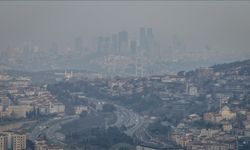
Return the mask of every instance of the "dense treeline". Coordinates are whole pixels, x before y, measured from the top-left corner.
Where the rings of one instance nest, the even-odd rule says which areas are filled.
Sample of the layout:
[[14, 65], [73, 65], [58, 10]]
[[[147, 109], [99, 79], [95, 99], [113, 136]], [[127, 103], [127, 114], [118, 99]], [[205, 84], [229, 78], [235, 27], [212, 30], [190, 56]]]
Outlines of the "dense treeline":
[[96, 150], [97, 149], [109, 149], [114, 145], [121, 143], [133, 144], [133, 140], [128, 136], [124, 134], [121, 130], [115, 127], [111, 127], [106, 130], [103, 128], [96, 128], [85, 130], [78, 132], [76, 132], [66, 135], [66, 139], [67, 143], [69, 143], [78, 147], [82, 149], [93, 149], [94, 146]]

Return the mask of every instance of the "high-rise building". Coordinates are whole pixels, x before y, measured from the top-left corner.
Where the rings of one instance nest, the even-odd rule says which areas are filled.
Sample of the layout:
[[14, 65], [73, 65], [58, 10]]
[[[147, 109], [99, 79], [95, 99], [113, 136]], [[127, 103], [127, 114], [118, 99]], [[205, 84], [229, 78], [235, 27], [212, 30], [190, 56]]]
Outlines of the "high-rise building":
[[147, 43], [146, 45], [147, 45], [146, 49], [150, 51], [153, 50], [154, 44], [154, 39], [153, 32], [152, 28], [147, 28], [147, 40], [146, 38]]
[[113, 34], [112, 37], [112, 43], [111, 41], [112, 45], [111, 43], [112, 47], [112, 52], [117, 52], [118, 50], [118, 39], [117, 34]]
[[139, 34], [139, 40], [140, 48], [141, 50], [145, 50], [146, 48], [146, 29], [143, 27], [140, 28], [140, 34], [139, 32], [140, 36]]
[[7, 138], [7, 149], [12, 149], [12, 135], [15, 133], [11, 131], [6, 131], [1, 134], [5, 134]]
[[12, 136], [12, 150], [26, 150], [26, 135], [23, 133], [14, 133]]
[[140, 49], [143, 50], [149, 51], [153, 50], [154, 46], [154, 39], [153, 32], [152, 28], [147, 28], [147, 29], [143, 27], [141, 27], [140, 30], [140, 34], [139, 38], [140, 36], [139, 42], [140, 40]]
[[118, 34], [118, 39], [119, 47], [118, 45], [119, 52], [122, 52], [123, 53], [127, 51], [128, 49], [128, 32], [124, 30], [122, 32], [121, 30]]
[[0, 133], [0, 150], [7, 150], [8, 146], [7, 140], [8, 142], [8, 136], [6, 134], [2, 133]]
[[0, 134], [0, 150], [26, 150], [26, 134], [21, 132], [5, 131], [1, 133]]
[[104, 38], [103, 49], [105, 53], [106, 53], [110, 51], [111, 49], [111, 41], [110, 37], [106, 37]]

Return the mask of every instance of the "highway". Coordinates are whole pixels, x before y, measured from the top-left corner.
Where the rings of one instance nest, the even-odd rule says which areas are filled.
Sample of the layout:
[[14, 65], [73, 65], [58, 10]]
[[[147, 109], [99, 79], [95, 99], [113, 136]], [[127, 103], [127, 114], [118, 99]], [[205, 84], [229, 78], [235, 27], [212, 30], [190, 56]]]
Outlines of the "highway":
[[114, 112], [117, 117], [117, 118], [116, 122], [108, 126], [111, 127], [117, 127], [119, 128], [123, 126], [126, 127], [125, 135], [126, 134], [129, 136], [134, 136], [134, 133], [138, 130], [145, 124], [145, 120], [144, 117], [143, 117], [137, 113], [136, 113], [132, 110], [116, 104], [110, 101], [106, 100], [97, 99], [88, 97], [89, 101], [96, 104], [101, 103], [111, 104], [116, 107], [116, 111]]
[[[152, 136], [147, 130], [148, 124], [149, 124], [149, 120], [144, 118], [144, 117], [130, 109], [128, 109], [123, 106], [118, 105], [113, 103], [114, 102], [107, 101], [91, 98], [88, 99], [93, 103], [108, 103], [113, 105], [116, 107], [116, 111], [114, 112], [117, 117], [117, 119], [115, 123], [108, 125], [108, 127], [116, 127], [120, 128], [124, 126], [125, 128], [124, 134], [125, 132], [125, 134], [134, 138], [138, 140], [140, 143], [150, 145], [156, 145], [160, 147], [164, 147], [168, 146], [163, 142]], [[65, 138], [63, 134], [56, 132], [61, 129], [61, 125], [75, 120], [79, 118], [79, 116], [77, 115], [73, 115], [71, 116], [64, 116], [60, 118], [54, 118], [40, 124], [36, 126], [28, 136], [28, 140], [29, 138], [33, 142], [40, 134], [46, 135], [46, 138], [51, 141], [58, 144], [65, 145], [63, 142]]]
[[116, 107], [116, 111], [114, 112], [117, 117], [117, 118], [116, 122], [110, 125], [109, 126], [109, 127], [113, 127], [115, 126], [119, 128], [124, 126], [127, 129], [123, 132], [127, 135], [136, 138], [140, 143], [148, 145], [152, 145], [162, 147], [168, 147], [169, 145], [159, 140], [151, 135], [150, 134], [147, 130], [147, 128], [149, 124], [149, 120], [144, 118], [144, 117], [137, 113], [132, 110], [120, 105], [118, 105], [108, 100], [103, 100], [91, 98], [89, 98], [90, 101], [96, 103], [106, 103], [111, 104]]
[[135, 132], [141, 128], [145, 121], [143, 117], [129, 109], [127, 109], [121, 106], [114, 104], [113, 104], [116, 108], [116, 109], [115, 113], [117, 117], [117, 121], [112, 125], [110, 126], [114, 126], [119, 127], [125, 126], [126, 128], [125, 134], [130, 135], [128, 136], [133, 136]]
[[74, 115], [70, 116], [64, 116], [61, 118], [55, 118], [49, 119], [49, 120], [38, 125], [34, 128], [30, 134], [28, 134], [28, 139], [34, 142], [39, 135], [44, 134], [48, 139], [53, 141], [54, 142], [60, 143], [62, 144], [64, 143], [60, 142], [64, 140], [64, 135], [60, 134], [61, 133], [56, 133], [61, 127], [61, 125], [66, 123], [69, 122], [73, 121], [79, 118], [79, 116], [77, 115]]

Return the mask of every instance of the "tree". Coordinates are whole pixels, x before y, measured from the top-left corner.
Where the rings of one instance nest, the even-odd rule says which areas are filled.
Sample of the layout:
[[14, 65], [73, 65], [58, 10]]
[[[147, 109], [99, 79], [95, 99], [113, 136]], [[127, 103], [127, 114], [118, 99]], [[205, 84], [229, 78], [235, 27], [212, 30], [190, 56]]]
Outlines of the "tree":
[[114, 112], [116, 109], [114, 105], [110, 104], [104, 104], [103, 107], [103, 112]]

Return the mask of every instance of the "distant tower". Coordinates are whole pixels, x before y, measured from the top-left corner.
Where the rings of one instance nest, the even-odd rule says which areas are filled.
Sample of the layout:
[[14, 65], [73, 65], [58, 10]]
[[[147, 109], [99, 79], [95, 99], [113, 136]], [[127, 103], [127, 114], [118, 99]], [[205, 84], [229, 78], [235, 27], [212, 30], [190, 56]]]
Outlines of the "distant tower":
[[149, 51], [153, 50], [154, 46], [154, 39], [153, 32], [152, 28], [147, 28], [147, 35], [146, 40], [147, 42], [146, 46], [147, 44], [146, 49]]
[[141, 50], [145, 50], [146, 48], [146, 31], [144, 27], [142, 27], [141, 26], [140, 31], [139, 35], [140, 33], [139, 37], [140, 39], [139, 40], [140, 48]]
[[123, 53], [127, 51], [128, 49], [128, 32], [125, 30], [121, 31], [118, 33], [118, 42], [119, 40], [118, 45], [119, 43], [118, 47], [120, 53], [121, 51]]
[[103, 49], [105, 53], [109, 53], [107, 52], [111, 51], [111, 41], [110, 37], [105, 37], [104, 40], [103, 45]]
[[118, 48], [118, 39], [117, 34], [113, 34], [112, 37], [111, 44], [112, 42], [111, 46], [112, 44], [112, 52], [117, 52]]

